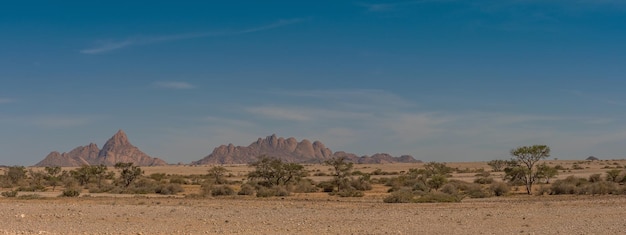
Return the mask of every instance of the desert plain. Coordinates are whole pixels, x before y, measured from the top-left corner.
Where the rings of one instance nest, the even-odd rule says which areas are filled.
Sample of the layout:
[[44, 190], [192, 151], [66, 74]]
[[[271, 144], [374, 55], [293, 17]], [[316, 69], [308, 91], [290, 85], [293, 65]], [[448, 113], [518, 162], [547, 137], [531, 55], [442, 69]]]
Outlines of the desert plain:
[[[626, 196], [619, 195], [526, 195], [523, 187], [515, 188], [505, 196], [482, 198], [465, 198], [459, 203], [384, 203], [382, 199], [389, 195], [386, 185], [374, 184], [372, 190], [366, 191], [364, 197], [336, 197], [323, 192], [307, 193], [293, 193], [289, 196], [262, 198], [241, 195], [214, 197], [190, 197], [199, 191], [198, 185], [185, 185], [185, 191], [176, 195], [165, 196], [153, 194], [140, 195], [92, 193], [84, 192], [77, 198], [58, 197], [60, 190], [40, 192], [20, 192], [20, 195], [38, 194], [34, 197], [0, 198], [0, 234], [626, 234]], [[624, 160], [583, 161], [557, 160], [545, 160], [552, 165], [559, 164], [569, 169], [576, 163], [579, 169], [559, 171], [558, 180], [571, 175], [586, 177], [597, 173], [604, 174], [609, 167], [626, 165]], [[204, 174], [212, 166], [162, 166], [158, 167], [143, 167], [146, 175], [154, 173], [179, 174]], [[355, 169], [366, 173], [379, 169], [386, 172], [398, 172], [421, 167], [422, 163], [355, 165]], [[243, 165], [225, 166], [232, 174], [232, 180], [243, 179], [251, 167]], [[486, 162], [452, 163], [447, 166], [460, 169], [490, 169]], [[462, 173], [454, 172], [452, 178], [471, 182], [475, 177], [475, 173]], [[310, 172], [329, 170], [323, 165], [305, 165]], [[324, 180], [324, 176], [309, 176], [313, 181]], [[503, 173], [493, 173], [494, 179], [501, 179]], [[374, 177], [391, 177], [387, 175], [378, 175]]]

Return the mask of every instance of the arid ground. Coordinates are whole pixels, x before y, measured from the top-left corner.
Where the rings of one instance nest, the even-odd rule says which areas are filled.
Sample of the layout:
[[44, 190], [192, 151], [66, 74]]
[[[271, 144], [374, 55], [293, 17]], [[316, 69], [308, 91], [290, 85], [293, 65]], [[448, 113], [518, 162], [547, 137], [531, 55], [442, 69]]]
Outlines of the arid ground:
[[[184, 197], [199, 189], [189, 186], [184, 193], [175, 196], [100, 194], [83, 193], [79, 198], [58, 198], [59, 190], [35, 193], [40, 196], [36, 198], [0, 198], [0, 234], [626, 234], [626, 197], [622, 195], [604, 195], [600, 196], [580, 195], [524, 195], [521, 188], [505, 196], [479, 199], [465, 198], [459, 203], [405, 203], [397, 204], [383, 203], [382, 199], [387, 195], [385, 185], [375, 185], [373, 190], [366, 192], [364, 197], [343, 198], [320, 193], [295, 194], [285, 197], [259, 198], [252, 196], [233, 196], [200, 198]], [[563, 178], [569, 175], [586, 176], [595, 173], [604, 173], [606, 166], [624, 165], [625, 160], [588, 162], [570, 161], [547, 161], [570, 168], [576, 163], [583, 169], [561, 172], [558, 178]], [[167, 167], [145, 167], [146, 174], [161, 172], [172, 174], [202, 174], [210, 167], [171, 166]], [[356, 165], [355, 170], [368, 171], [379, 169], [390, 172], [418, 168], [420, 164], [385, 164], [381, 165]], [[482, 167], [490, 169], [485, 163], [447, 163], [452, 167], [476, 169]], [[250, 169], [246, 166], [228, 166], [235, 178], [242, 176]], [[454, 178], [472, 180], [474, 174], [455, 174]], [[321, 165], [306, 166], [311, 170], [328, 168]]]

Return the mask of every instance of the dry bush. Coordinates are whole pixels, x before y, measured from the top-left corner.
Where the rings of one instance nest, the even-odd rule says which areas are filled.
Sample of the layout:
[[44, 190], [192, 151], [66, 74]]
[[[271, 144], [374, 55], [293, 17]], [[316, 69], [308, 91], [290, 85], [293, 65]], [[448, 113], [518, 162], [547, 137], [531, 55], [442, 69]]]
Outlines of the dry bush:
[[577, 194], [584, 193], [584, 190], [582, 190], [582, 186], [584, 186], [589, 183], [586, 178], [581, 178], [573, 176], [568, 176], [568, 177], [562, 180], [558, 180], [553, 183], [550, 188], [550, 194], [552, 195], [567, 194]]
[[165, 179], [166, 178], [166, 174], [164, 173], [152, 173], [154, 174], [150, 174], [149, 178], [150, 178], [158, 182], [159, 182]]
[[174, 175], [176, 176], [172, 176], [169, 180], [170, 183], [175, 184], [182, 184], [186, 185], [189, 184], [189, 181], [182, 176], [178, 175]]
[[300, 193], [309, 193], [316, 192], [319, 190], [318, 189], [312, 181], [313, 180], [307, 179], [303, 180], [302, 180], [296, 184], [293, 190], [293, 192]]
[[212, 187], [211, 192], [211, 196], [215, 196], [213, 197], [220, 196], [224, 196], [235, 195], [236, 193], [230, 186], [226, 185], [219, 185], [221, 186], [216, 186]]
[[589, 176], [588, 181], [592, 183], [598, 182], [602, 181], [601, 174], [593, 174]]
[[269, 188], [265, 187], [261, 187], [257, 189], [256, 196], [259, 197], [263, 197], [282, 196], [288, 196], [290, 195], [289, 191], [285, 188], [280, 186], [276, 186]]
[[6, 191], [1, 193], [0, 195], [2, 195], [4, 197], [16, 197], [18, 195], [18, 191], [16, 190], [12, 190], [10, 191]]
[[106, 184], [108, 185], [102, 185], [101, 187], [93, 186], [95, 187], [89, 186], [88, 185], [88, 189], [89, 193], [100, 193], [111, 192], [114, 188], [115, 190], [115, 186]]
[[599, 181], [601, 182], [596, 182], [585, 185], [580, 191], [579, 193], [583, 194], [600, 195], [609, 194], [615, 192], [617, 188], [617, 184], [612, 182], [604, 181]]
[[486, 192], [480, 184], [469, 184], [467, 188], [467, 189], [464, 190], [463, 193], [471, 198], [485, 198], [490, 196], [490, 194]]
[[184, 190], [180, 184], [177, 184], [170, 183], [166, 184], [160, 184], [157, 186], [155, 188], [154, 192], [158, 194], [167, 195], [171, 195], [176, 194], [180, 192], [184, 192]]
[[42, 197], [41, 195], [37, 194], [23, 194], [25, 195], [20, 195], [16, 198], [23, 199], [27, 199], [25, 200], [34, 199], [41, 199]]
[[483, 184], [489, 184], [493, 183], [494, 179], [491, 177], [479, 177], [474, 180], [474, 183]]
[[356, 190], [363, 191], [371, 190], [372, 188], [371, 184], [370, 183], [370, 179], [369, 175], [365, 175], [356, 179], [352, 179], [350, 182], [351, 189], [352, 188]]
[[510, 190], [510, 189], [509, 185], [503, 182], [493, 182], [489, 187], [490, 191], [496, 196], [502, 196], [507, 194]]
[[462, 198], [458, 196], [444, 193], [432, 192], [433, 193], [428, 193], [423, 195], [416, 199], [415, 198], [415, 202], [420, 203], [427, 203], [448, 202], [460, 202]]
[[253, 186], [249, 184], [243, 184], [237, 194], [240, 195], [254, 195], [256, 191], [254, 187], [255, 186]]
[[80, 189], [74, 188], [70, 188], [63, 190], [60, 196], [61, 197], [78, 197], [80, 194]]
[[383, 199], [383, 202], [388, 203], [409, 203], [414, 201], [415, 196], [411, 190], [409, 189], [400, 189], [400, 190], [393, 192], [388, 196]]
[[318, 187], [322, 189], [322, 192], [326, 192], [329, 193], [334, 191], [334, 187], [335, 187], [334, 183], [330, 181], [323, 181], [319, 183], [318, 182], [317, 187]]
[[30, 192], [42, 192], [46, 191], [46, 190], [45, 186], [41, 185], [29, 185], [25, 186], [20, 186], [16, 189], [17, 191]]
[[330, 195], [337, 195], [341, 197], [363, 197], [365, 192], [351, 188], [348, 189], [343, 189], [337, 192], [335, 192], [332, 194]]
[[456, 184], [452, 183], [448, 183], [443, 186], [440, 191], [443, 193], [444, 193], [452, 195], [457, 195], [459, 193], [459, 189], [457, 188]]

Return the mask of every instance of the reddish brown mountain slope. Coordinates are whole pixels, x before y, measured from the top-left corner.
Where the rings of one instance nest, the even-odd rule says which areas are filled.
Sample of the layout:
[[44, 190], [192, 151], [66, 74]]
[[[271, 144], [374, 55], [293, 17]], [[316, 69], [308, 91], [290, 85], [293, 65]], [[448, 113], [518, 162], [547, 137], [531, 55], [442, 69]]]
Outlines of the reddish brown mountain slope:
[[286, 162], [307, 163], [321, 163], [326, 160], [333, 157], [346, 157], [349, 161], [357, 163], [382, 163], [405, 162], [419, 162], [411, 156], [407, 155], [400, 157], [393, 157], [388, 154], [376, 154], [370, 157], [366, 156], [359, 157], [353, 154], [340, 151], [334, 153], [319, 141], [311, 142], [305, 139], [299, 142], [293, 137], [285, 139], [274, 134], [265, 138], [261, 138], [247, 146], [222, 145], [214, 149], [212, 153], [200, 160], [190, 163], [194, 165], [215, 164], [246, 164], [257, 161], [259, 156], [265, 155], [281, 159]]
[[102, 164], [111, 166], [118, 162], [130, 162], [140, 166], [168, 165], [165, 161], [157, 158], [153, 158], [144, 153], [130, 143], [125, 133], [120, 129], [116, 134], [107, 141], [101, 150], [96, 146], [98, 145], [92, 143], [86, 146], [80, 146], [67, 153], [51, 152], [48, 156], [34, 166], [71, 166], [94, 165]]

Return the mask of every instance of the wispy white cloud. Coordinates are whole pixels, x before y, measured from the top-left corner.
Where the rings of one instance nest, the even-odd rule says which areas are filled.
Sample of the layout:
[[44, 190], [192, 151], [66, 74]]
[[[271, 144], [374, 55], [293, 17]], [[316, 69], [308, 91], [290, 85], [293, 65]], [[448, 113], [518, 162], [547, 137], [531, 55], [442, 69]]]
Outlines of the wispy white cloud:
[[189, 83], [185, 82], [164, 81], [159, 81], [161, 82], [156, 82], [152, 84], [154, 87], [168, 89], [193, 89], [196, 87], [195, 86]]
[[4, 104], [16, 102], [15, 101], [14, 99], [6, 98], [0, 98], [0, 104]]
[[140, 36], [132, 37], [122, 40], [101, 40], [97, 41], [95, 46], [81, 50], [80, 53], [85, 54], [92, 54], [90, 55], [100, 54], [133, 46], [151, 44], [190, 39], [211, 37], [232, 35], [245, 34], [269, 30], [285, 26], [302, 22], [305, 19], [289, 19], [287, 20], [280, 20], [274, 23], [253, 28], [244, 29], [235, 31], [213, 32], [190, 33], [154, 36]]
[[305, 19], [301, 19], [300, 18], [296, 19], [280, 20], [274, 23], [254, 28], [246, 29], [232, 33], [233, 34], [242, 34], [251, 33], [268, 30], [285, 26], [300, 23], [304, 21], [305, 21]]
[[396, 94], [384, 90], [376, 89], [330, 89], [326, 90], [293, 91], [273, 91], [272, 94], [279, 95], [284, 95], [294, 97], [307, 98], [317, 100], [322, 100], [327, 102], [331, 102], [336, 105], [345, 106], [351, 109], [369, 110], [373, 109], [380, 110], [380, 108], [390, 109], [397, 108], [405, 108], [415, 106], [414, 103], [407, 100]]
[[612, 105], [622, 106], [626, 105], [626, 103], [622, 102], [612, 99], [589, 93], [587, 93], [577, 90], [572, 90], [562, 89], [561, 91], [584, 99], [589, 100], [596, 102]]
[[[383, 90], [344, 89], [333, 90], [273, 92], [259, 98], [263, 105], [245, 102], [229, 103], [228, 107], [237, 107], [220, 116], [205, 116], [192, 120], [193, 125], [181, 129], [175, 128], [171, 134], [164, 135], [167, 140], [160, 150], [167, 156], [173, 156], [180, 152], [190, 153], [187, 161], [196, 160], [210, 153], [213, 148], [223, 144], [247, 145], [258, 138], [275, 133], [280, 136], [321, 141], [333, 151], [345, 151], [363, 155], [384, 152], [394, 155], [409, 154], [426, 161], [470, 161], [508, 158], [508, 150], [520, 145], [547, 144], [553, 148], [553, 156], [563, 159], [575, 159], [592, 155], [600, 157], [609, 155], [618, 148], [608, 149], [604, 146], [614, 146], [626, 140], [626, 124], [618, 118], [597, 116], [592, 114], [560, 115], [542, 113], [538, 110], [536, 114], [523, 112], [438, 110], [423, 108], [399, 94]], [[388, 105], [389, 101], [402, 101], [400, 106]]]
[[400, 9], [400, 8], [418, 4], [423, 3], [449, 2], [460, 1], [458, 0], [415, 0], [413, 1], [399, 1], [395, 2], [391, 1], [387, 1], [383, 3], [370, 3], [362, 2], [356, 3], [356, 5], [365, 8], [367, 12], [385, 12], [394, 11]]
[[[370, 154], [374, 152], [387, 152], [395, 155], [411, 154], [421, 159], [456, 161], [463, 160], [465, 156], [475, 160], [487, 160], [500, 157], [506, 157], [508, 149], [521, 145], [538, 144], [547, 144], [554, 147], [556, 156], [564, 158], [573, 157], [577, 154], [585, 155], [587, 151], [596, 151], [604, 144], [626, 139], [623, 135], [626, 125], [612, 118], [581, 115], [577, 116], [519, 113], [512, 112], [442, 111], [421, 108], [416, 104], [393, 93], [381, 90], [329, 90], [273, 92], [282, 99], [309, 98], [297, 106], [277, 103], [270, 105], [248, 107], [245, 111], [254, 115], [249, 118], [258, 132], [272, 133], [277, 129], [307, 137], [321, 140], [334, 150], [354, 151], [358, 154]], [[403, 106], [387, 105], [390, 100], [399, 101]], [[280, 125], [268, 124], [263, 119], [279, 121]], [[341, 105], [349, 102], [354, 105]]]
[[43, 116], [39, 117], [29, 117], [23, 118], [19, 121], [25, 123], [43, 128], [52, 128], [50, 129], [65, 128], [85, 126], [91, 124], [95, 122], [95, 118], [90, 117], [72, 116]]
[[250, 114], [262, 116], [266, 118], [289, 121], [309, 121], [313, 118], [300, 111], [288, 108], [280, 107], [251, 107], [246, 109]]

